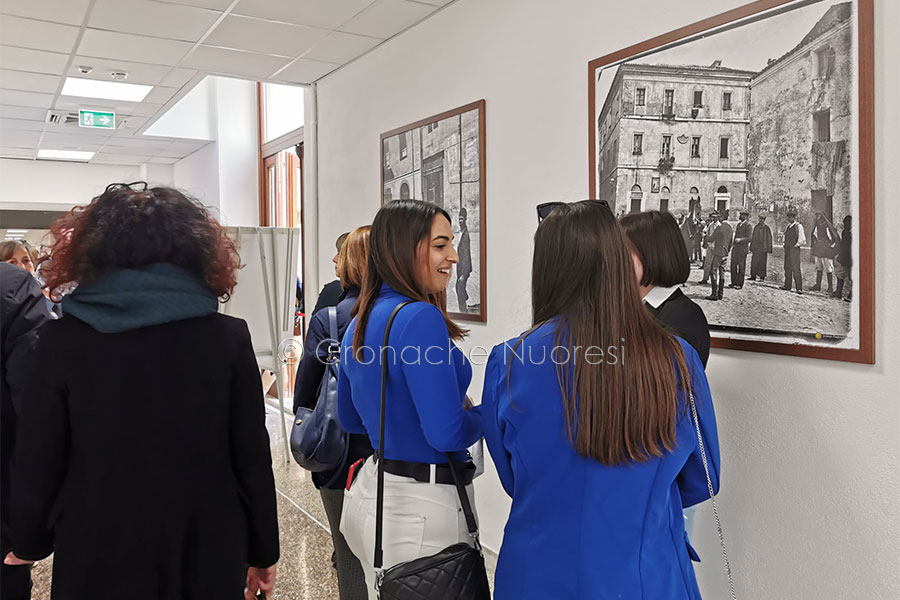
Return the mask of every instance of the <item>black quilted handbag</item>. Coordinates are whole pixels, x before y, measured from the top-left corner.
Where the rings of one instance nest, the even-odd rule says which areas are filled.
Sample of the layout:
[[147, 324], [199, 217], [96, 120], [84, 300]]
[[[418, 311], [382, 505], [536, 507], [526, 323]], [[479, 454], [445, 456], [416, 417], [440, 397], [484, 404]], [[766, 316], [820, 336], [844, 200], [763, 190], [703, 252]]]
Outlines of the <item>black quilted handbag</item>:
[[[464, 543], [453, 544], [436, 554], [382, 569], [383, 560], [382, 539], [384, 484], [384, 465], [380, 459], [377, 463], [377, 492], [374, 565], [376, 574], [376, 589], [380, 600], [491, 600], [490, 592], [475, 519], [468, 497], [460, 480], [458, 466], [452, 455], [448, 453], [448, 462], [474, 547]], [[385, 396], [388, 364], [386, 353], [390, 329], [396, 315], [408, 302], [397, 305], [389, 318], [381, 351], [382, 368], [381, 393], [380, 438], [382, 448], [385, 432]]]

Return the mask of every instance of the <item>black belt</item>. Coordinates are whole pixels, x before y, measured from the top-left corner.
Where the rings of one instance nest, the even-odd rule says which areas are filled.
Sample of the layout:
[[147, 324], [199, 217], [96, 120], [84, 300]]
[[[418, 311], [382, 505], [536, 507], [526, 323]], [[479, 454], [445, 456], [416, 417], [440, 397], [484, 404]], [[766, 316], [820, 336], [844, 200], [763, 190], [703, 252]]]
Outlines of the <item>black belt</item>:
[[[436, 465], [384, 459], [384, 471], [398, 476], [407, 477], [423, 483], [454, 484], [452, 473], [448, 464], [436, 464]], [[464, 486], [469, 485], [473, 480], [476, 468], [473, 462], [459, 463], [460, 483]], [[434, 480], [432, 480], [432, 469], [434, 473]]]

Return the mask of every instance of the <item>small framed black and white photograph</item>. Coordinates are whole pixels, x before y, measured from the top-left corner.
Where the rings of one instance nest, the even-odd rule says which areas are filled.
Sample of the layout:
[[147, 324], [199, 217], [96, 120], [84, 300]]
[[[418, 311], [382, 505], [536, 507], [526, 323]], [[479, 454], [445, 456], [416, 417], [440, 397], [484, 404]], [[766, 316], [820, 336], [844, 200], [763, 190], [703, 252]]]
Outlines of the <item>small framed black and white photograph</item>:
[[460, 257], [446, 289], [447, 310], [452, 318], [465, 321], [487, 322], [486, 306], [485, 153], [485, 100], [479, 101], [396, 128], [381, 135], [381, 173], [383, 204], [400, 199], [416, 199], [436, 204], [450, 214], [454, 235], [453, 243]]
[[[682, 291], [702, 307], [709, 321], [714, 347], [867, 363], [874, 363], [874, 45], [872, 0], [759, 0], [718, 15], [710, 4], [711, 17], [589, 62], [590, 197], [608, 200], [617, 216], [648, 210], [668, 211], [677, 218], [692, 262], [691, 276]], [[725, 287], [710, 277], [710, 258], [726, 258]]]

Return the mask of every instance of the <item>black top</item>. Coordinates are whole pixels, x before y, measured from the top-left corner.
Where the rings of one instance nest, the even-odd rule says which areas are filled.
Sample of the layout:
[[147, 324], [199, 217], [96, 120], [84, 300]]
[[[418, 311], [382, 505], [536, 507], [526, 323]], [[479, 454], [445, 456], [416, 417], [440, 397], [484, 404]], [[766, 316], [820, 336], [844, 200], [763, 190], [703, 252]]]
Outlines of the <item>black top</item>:
[[320, 311], [323, 308], [337, 305], [341, 299], [343, 292], [340, 280], [334, 280], [323, 287], [316, 302], [316, 304], [311, 314], [314, 315]]
[[680, 289], [676, 289], [669, 298], [656, 309], [645, 302], [647, 309], [669, 330], [686, 341], [696, 350], [705, 368], [708, 360], [710, 349], [710, 336], [708, 323], [702, 308], [682, 293]]
[[[300, 407], [311, 409], [315, 408], [320, 383], [325, 372], [324, 358], [327, 353], [327, 345], [321, 343], [329, 338], [328, 310], [321, 310], [312, 316], [304, 345], [303, 359], [299, 363], [295, 382], [293, 410], [295, 414]], [[341, 489], [346, 483], [349, 466], [359, 459], [370, 456], [374, 451], [367, 435], [350, 434], [347, 461], [338, 470], [312, 473], [312, 480], [316, 488]], [[351, 288], [342, 294], [336, 306], [339, 343], [352, 319], [351, 311], [359, 296], [359, 288]]]
[[839, 264], [845, 267], [851, 267], [853, 263], [852, 256], [852, 233], [849, 229], [845, 229], [841, 235], [839, 247], [839, 251], [837, 257]]
[[28, 404], [19, 420], [12, 506], [13, 548], [24, 559], [41, 559], [54, 551], [53, 598], [87, 598], [119, 596], [138, 600], [241, 599], [248, 566], [272, 566], [280, 556], [275, 491], [260, 375], [246, 322], [220, 313], [117, 333], [100, 333], [71, 315], [43, 326], [37, 351], [46, 358], [39, 382], [29, 389]]
[[0, 556], [5, 556], [11, 545], [9, 511], [11, 458], [16, 436], [16, 414], [26, 400], [24, 396], [26, 384], [34, 372], [36, 361], [33, 352], [39, 327], [49, 320], [50, 316], [46, 309], [45, 300], [35, 279], [25, 270], [0, 261], [0, 354], [0, 478], [0, 525]]

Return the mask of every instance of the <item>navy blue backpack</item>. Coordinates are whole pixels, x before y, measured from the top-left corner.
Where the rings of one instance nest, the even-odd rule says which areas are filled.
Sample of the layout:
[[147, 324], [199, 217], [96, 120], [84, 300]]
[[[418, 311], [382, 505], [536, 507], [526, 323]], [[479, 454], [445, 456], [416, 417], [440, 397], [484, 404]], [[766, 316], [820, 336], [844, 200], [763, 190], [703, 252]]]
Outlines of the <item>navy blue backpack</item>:
[[348, 434], [342, 430], [338, 421], [337, 402], [338, 369], [340, 361], [340, 342], [338, 338], [337, 307], [328, 307], [329, 337], [330, 342], [327, 348], [326, 367], [318, 389], [316, 406], [312, 410], [302, 407], [298, 408], [291, 431], [290, 440], [291, 451], [296, 462], [303, 468], [313, 472], [319, 472], [337, 469], [346, 461], [349, 449]]

